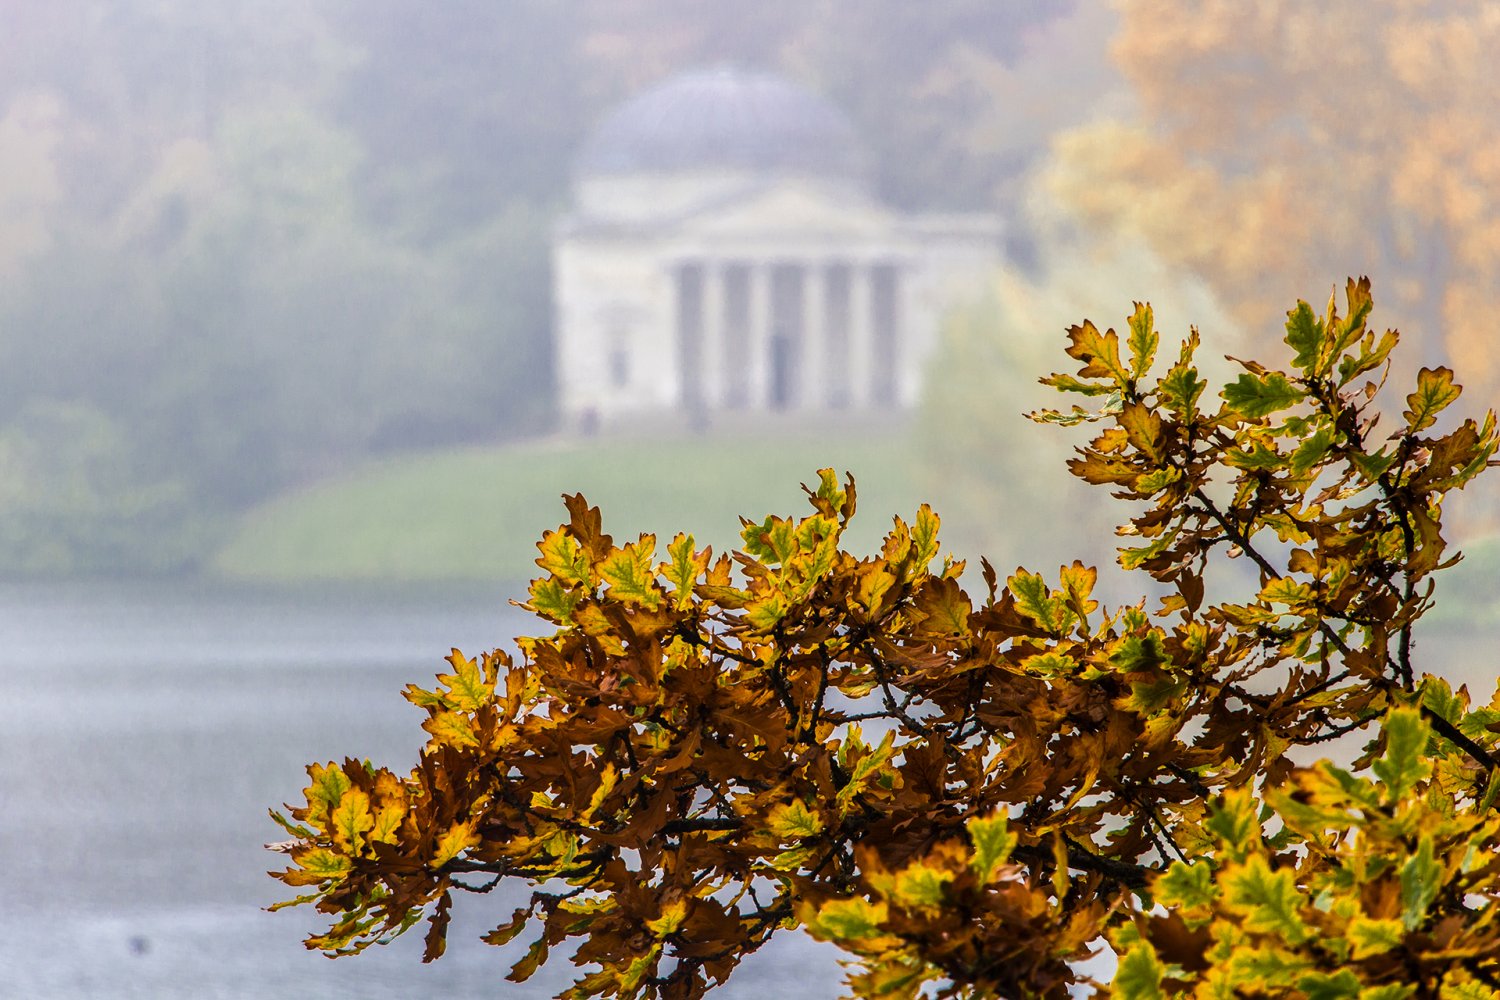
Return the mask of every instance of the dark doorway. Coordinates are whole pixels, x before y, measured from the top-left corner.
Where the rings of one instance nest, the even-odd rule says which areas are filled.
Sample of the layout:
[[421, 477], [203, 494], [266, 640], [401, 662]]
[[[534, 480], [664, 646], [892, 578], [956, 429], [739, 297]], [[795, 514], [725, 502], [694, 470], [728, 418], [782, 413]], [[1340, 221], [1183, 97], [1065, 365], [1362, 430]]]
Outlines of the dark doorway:
[[771, 303], [772, 335], [770, 339], [770, 379], [768, 402], [772, 409], [792, 408], [801, 404], [801, 354], [804, 336], [804, 269], [796, 265], [776, 265], [771, 272]]

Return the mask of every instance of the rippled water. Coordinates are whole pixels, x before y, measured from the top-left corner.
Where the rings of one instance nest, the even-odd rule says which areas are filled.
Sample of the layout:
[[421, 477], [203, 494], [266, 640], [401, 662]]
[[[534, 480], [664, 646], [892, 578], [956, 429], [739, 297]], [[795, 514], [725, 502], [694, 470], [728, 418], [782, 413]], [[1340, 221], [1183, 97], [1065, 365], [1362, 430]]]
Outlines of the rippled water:
[[[446, 957], [423, 967], [419, 934], [357, 957], [331, 961], [300, 946], [303, 935], [322, 926], [311, 909], [269, 914], [262, 909], [287, 891], [263, 873], [283, 859], [260, 846], [282, 837], [265, 808], [299, 795], [307, 762], [356, 755], [405, 768], [415, 760], [423, 715], [398, 695], [405, 682], [429, 682], [452, 645], [470, 652], [500, 645], [532, 624], [494, 592], [398, 594], [324, 587], [291, 592], [96, 585], [0, 588], [0, 957], [0, 997], [28, 1000], [349, 998], [406, 1000], [550, 996], [571, 980], [572, 966], [557, 960], [524, 986], [505, 982], [506, 956], [477, 937], [511, 913], [516, 895], [461, 898]], [[836, 997], [841, 973], [829, 948], [789, 934], [744, 964], [720, 996]]]

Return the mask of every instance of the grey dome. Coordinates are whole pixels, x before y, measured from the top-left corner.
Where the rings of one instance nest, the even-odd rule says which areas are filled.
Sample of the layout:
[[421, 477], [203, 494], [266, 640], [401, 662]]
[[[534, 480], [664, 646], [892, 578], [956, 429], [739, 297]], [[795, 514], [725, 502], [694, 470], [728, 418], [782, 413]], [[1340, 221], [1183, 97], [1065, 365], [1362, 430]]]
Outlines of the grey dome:
[[591, 133], [576, 164], [581, 175], [687, 171], [720, 168], [858, 178], [863, 176], [866, 156], [849, 120], [827, 100], [780, 77], [767, 73], [720, 68], [681, 73], [649, 88], [619, 106]]

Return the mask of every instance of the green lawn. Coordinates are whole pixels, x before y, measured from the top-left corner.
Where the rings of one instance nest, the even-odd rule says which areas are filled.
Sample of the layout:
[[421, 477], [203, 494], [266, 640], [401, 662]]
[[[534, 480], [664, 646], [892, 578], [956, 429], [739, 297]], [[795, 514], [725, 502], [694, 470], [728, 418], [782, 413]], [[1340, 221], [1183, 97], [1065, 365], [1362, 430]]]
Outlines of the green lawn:
[[798, 484], [815, 483], [820, 466], [853, 472], [859, 484], [859, 513], [846, 543], [858, 551], [872, 551], [897, 512], [908, 519], [923, 497], [910, 472], [911, 454], [906, 439], [874, 433], [828, 439], [769, 434], [756, 438], [717, 437], [660, 441], [611, 439], [572, 444], [532, 444], [419, 453], [370, 464], [346, 476], [279, 497], [247, 513], [211, 566], [217, 576], [274, 583], [330, 579], [378, 581], [519, 580], [534, 575], [535, 541], [565, 517], [560, 494], [580, 491], [603, 511], [605, 529], [621, 541], [644, 531], [657, 532], [659, 553], [677, 530], [687, 530], [719, 551], [738, 542], [739, 514], [758, 520], [768, 513], [801, 514], [809, 510]]

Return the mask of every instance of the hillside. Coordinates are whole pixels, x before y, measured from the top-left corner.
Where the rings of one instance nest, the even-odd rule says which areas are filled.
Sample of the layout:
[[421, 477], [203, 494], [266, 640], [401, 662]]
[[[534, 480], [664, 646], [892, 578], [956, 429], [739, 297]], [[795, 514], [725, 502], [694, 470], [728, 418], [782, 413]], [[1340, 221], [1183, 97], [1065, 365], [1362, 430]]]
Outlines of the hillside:
[[816, 482], [816, 469], [829, 466], [856, 474], [860, 509], [848, 543], [857, 550], [874, 548], [897, 512], [908, 518], [922, 498], [911, 474], [909, 444], [890, 435], [842, 436], [832, 441], [782, 434], [673, 440], [610, 440], [421, 452], [371, 463], [348, 475], [280, 496], [250, 511], [211, 562], [211, 571], [222, 578], [267, 582], [292, 582], [327, 579], [380, 581], [521, 580], [534, 573], [535, 541], [564, 518], [561, 493], [581, 492], [603, 510], [605, 528], [619, 540], [647, 530], [659, 534], [659, 552], [677, 530], [688, 530], [720, 551], [738, 542], [739, 514], [758, 519], [768, 513], [801, 513], [805, 508], [799, 483]]

